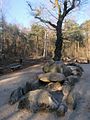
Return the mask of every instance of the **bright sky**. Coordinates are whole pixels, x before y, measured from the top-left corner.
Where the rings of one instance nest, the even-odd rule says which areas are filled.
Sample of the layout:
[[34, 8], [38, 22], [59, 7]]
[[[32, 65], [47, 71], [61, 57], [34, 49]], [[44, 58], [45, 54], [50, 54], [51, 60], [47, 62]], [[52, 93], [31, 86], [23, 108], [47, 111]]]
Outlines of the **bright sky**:
[[[32, 17], [29, 13], [29, 9], [27, 5], [26, 0], [0, 0], [0, 4], [2, 1], [2, 5], [4, 3], [3, 7], [6, 18], [6, 20], [10, 23], [14, 23], [22, 25], [25, 27], [30, 27], [31, 24], [34, 20], [33, 15]], [[86, 20], [90, 19], [90, 0], [88, 0], [88, 4], [84, 5], [83, 8], [80, 9], [76, 12], [78, 13], [74, 13], [73, 11], [73, 17], [71, 18], [75, 18], [75, 21], [76, 19], [79, 24], [80, 24]], [[38, 3], [36, 2], [36, 6], [39, 2], [39, 1], [43, 1], [41, 0], [39, 0], [38, 1]], [[35, 4], [35, 2], [36, 0], [33, 0]]]

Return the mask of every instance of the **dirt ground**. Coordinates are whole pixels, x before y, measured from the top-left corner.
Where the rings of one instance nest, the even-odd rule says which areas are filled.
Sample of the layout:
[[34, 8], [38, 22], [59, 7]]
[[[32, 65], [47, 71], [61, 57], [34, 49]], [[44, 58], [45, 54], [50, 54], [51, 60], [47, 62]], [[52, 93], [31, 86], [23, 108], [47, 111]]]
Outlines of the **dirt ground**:
[[20, 86], [24, 85], [26, 81], [28, 81], [33, 82], [35, 79], [37, 74], [41, 73], [42, 71], [41, 69], [42, 65], [35, 65], [33, 66], [22, 70], [11, 74], [3, 75], [5, 76], [0, 76], [0, 120], [90, 120], [90, 64], [82, 64], [82, 66], [85, 72], [84, 73], [79, 83], [77, 83], [74, 89], [74, 91], [79, 92], [81, 96], [81, 98], [77, 107], [74, 111], [72, 111], [68, 110], [68, 111], [65, 116], [66, 117], [60, 117], [58, 116], [54, 113], [44, 113], [46, 112], [32, 113], [30, 112], [25, 110], [19, 111], [17, 108], [18, 103], [15, 103], [17, 104], [11, 106], [8, 104], [8, 100], [11, 92], [19, 86]]

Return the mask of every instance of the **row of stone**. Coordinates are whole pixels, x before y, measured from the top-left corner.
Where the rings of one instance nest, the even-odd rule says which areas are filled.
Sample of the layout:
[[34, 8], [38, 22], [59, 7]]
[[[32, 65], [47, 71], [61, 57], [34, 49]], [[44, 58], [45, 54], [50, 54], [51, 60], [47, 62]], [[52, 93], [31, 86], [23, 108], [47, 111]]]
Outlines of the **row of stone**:
[[68, 109], [68, 107], [74, 109], [75, 109], [77, 102], [78, 97], [77, 94], [72, 92], [73, 88], [78, 81], [79, 81], [82, 74], [83, 70], [81, 66], [75, 63], [70, 63], [65, 65], [64, 63], [60, 62], [48, 61], [43, 67], [42, 69], [44, 73], [41, 74], [37, 76], [37, 82], [33, 83], [28, 83], [28, 81], [24, 87], [20, 87], [12, 92], [10, 96], [9, 103], [12, 104], [13, 104], [19, 100], [19, 104], [18, 107], [19, 109], [23, 109], [25, 108], [30, 110], [34, 112], [40, 111], [41, 110], [50, 111], [54, 111], [59, 115], [65, 115], [65, 113]]

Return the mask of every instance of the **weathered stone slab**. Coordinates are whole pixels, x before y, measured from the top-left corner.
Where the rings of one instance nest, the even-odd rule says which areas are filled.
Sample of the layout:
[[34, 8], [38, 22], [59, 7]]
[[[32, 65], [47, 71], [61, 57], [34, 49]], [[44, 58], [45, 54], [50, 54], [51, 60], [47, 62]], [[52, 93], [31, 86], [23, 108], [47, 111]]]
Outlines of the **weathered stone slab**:
[[55, 73], [49, 72], [50, 73], [46, 73], [38, 75], [38, 79], [41, 81], [46, 82], [57, 82], [55, 81], [61, 82], [65, 80], [65, 76], [63, 74], [59, 73]]
[[36, 89], [38, 90], [31, 91], [21, 100], [20, 100], [18, 108], [21, 109], [25, 108], [28, 109], [33, 112], [36, 112], [40, 110], [44, 110], [49, 111], [56, 110], [58, 108], [59, 104], [60, 104], [54, 96], [55, 95], [50, 93], [46, 90], [40, 89]]

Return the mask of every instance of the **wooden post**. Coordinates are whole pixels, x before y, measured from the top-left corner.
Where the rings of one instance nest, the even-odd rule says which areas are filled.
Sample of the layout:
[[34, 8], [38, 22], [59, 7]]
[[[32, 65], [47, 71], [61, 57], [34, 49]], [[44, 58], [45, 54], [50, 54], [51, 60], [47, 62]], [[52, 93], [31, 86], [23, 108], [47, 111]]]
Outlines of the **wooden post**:
[[45, 34], [44, 45], [43, 57], [47, 57], [47, 31], [45, 31]]
[[77, 41], [77, 56], [79, 59], [79, 41]]
[[36, 57], [38, 57], [38, 35], [36, 35]]

